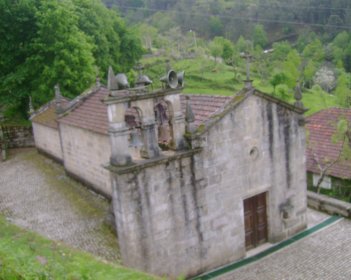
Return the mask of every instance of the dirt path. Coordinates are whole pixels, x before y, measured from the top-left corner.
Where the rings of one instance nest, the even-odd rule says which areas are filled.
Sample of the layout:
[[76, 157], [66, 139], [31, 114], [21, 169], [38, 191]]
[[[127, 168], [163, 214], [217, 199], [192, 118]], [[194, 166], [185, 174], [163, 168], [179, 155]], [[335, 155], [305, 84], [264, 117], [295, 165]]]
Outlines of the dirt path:
[[19, 226], [36, 232], [53, 240], [60, 241], [75, 248], [89, 252], [108, 261], [119, 262], [120, 258], [116, 238], [104, 223], [105, 216], [109, 205], [105, 199], [89, 191], [80, 184], [66, 176], [62, 166], [43, 156], [38, 154], [35, 149], [10, 150], [9, 160], [0, 163], [0, 213], [13, 223]]

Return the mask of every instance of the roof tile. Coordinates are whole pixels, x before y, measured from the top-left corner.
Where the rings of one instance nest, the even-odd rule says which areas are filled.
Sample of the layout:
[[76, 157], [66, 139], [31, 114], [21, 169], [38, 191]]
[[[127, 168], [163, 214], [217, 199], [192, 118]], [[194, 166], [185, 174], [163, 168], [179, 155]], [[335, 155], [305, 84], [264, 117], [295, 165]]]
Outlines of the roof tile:
[[[337, 123], [342, 118], [344, 118], [351, 122], [351, 109], [334, 108], [330, 108], [318, 112], [308, 118], [306, 127], [309, 133], [309, 137], [308, 146], [306, 151], [307, 163], [307, 170], [314, 173], [320, 173], [318, 163], [322, 165], [337, 159], [340, 153], [342, 146], [342, 142], [340, 141], [336, 143], [332, 140], [333, 136], [336, 132]], [[351, 179], [351, 161], [339, 160], [327, 171], [328, 175], [335, 177], [347, 179]]]

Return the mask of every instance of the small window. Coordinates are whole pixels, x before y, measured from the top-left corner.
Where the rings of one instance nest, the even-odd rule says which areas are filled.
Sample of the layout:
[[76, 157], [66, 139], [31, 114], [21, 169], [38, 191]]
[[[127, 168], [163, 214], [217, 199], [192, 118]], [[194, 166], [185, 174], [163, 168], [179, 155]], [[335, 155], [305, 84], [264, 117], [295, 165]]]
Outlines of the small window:
[[[327, 189], [331, 189], [332, 187], [331, 181], [331, 177], [327, 176], [324, 176], [322, 183], [320, 185], [321, 188]], [[320, 176], [321, 175], [313, 174], [313, 186], [315, 186], [316, 187], [318, 183]]]

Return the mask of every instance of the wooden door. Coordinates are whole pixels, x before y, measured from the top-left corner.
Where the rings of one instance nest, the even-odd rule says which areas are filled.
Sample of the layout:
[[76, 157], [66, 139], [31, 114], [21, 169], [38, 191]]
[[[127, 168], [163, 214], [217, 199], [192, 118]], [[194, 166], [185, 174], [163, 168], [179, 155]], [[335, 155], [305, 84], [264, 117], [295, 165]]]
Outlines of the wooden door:
[[266, 201], [266, 193], [263, 193], [244, 200], [244, 209], [245, 231], [245, 241], [246, 249], [250, 249], [255, 247], [267, 241], [267, 224]]

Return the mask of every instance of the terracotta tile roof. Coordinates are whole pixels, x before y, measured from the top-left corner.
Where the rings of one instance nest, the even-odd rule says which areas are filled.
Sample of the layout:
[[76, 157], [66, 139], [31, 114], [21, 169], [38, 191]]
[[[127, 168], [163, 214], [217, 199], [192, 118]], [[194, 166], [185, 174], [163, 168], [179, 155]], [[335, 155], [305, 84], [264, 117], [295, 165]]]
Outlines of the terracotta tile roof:
[[86, 129], [91, 130], [98, 133], [107, 134], [108, 128], [107, 106], [100, 101], [107, 96], [109, 92], [106, 88], [100, 87], [98, 91], [94, 91], [86, 96], [79, 100], [77, 105], [72, 107], [72, 110], [58, 120], [62, 123], [75, 126]]
[[[108, 126], [107, 107], [100, 101], [107, 96], [109, 92], [106, 88], [101, 87], [98, 92], [94, 92], [82, 99], [81, 103], [74, 108], [64, 116], [59, 119], [59, 122], [66, 124], [75, 126], [103, 134], [107, 134]], [[189, 96], [195, 118], [195, 125], [200, 125], [208, 119], [215, 113], [219, 113], [224, 106], [231, 100], [231, 97], [219, 96], [197, 95], [187, 95]], [[181, 101], [183, 113], [185, 113], [185, 95], [181, 94]]]
[[[331, 108], [329, 109], [323, 110], [307, 118], [308, 122], [306, 126], [309, 136], [308, 145], [306, 153], [307, 163], [307, 170], [314, 173], [319, 174], [320, 172], [316, 161], [322, 163], [330, 162], [338, 158], [342, 144], [341, 142], [335, 143], [333, 142], [332, 138], [336, 131], [337, 124], [340, 118], [346, 118], [351, 123], [351, 109]], [[335, 163], [328, 171], [328, 175], [340, 178], [351, 178], [351, 161], [346, 161], [342, 160]]]
[[[41, 109], [37, 110], [31, 118], [32, 122], [36, 123], [56, 129], [58, 129], [57, 115], [56, 112], [55, 104], [55, 100], [54, 100], [39, 108]], [[68, 105], [69, 101], [68, 99], [63, 99], [62, 102], [62, 106], [64, 107]]]
[[187, 95], [181, 94], [181, 101], [183, 113], [185, 116], [186, 100], [186, 96], [190, 96], [190, 102], [195, 118], [195, 125], [198, 126], [207, 121], [212, 115], [220, 113], [224, 109], [225, 105], [229, 103], [232, 100], [233, 96], [229, 97], [230, 96], [220, 96], [198, 95], [195, 94], [191, 95]]

